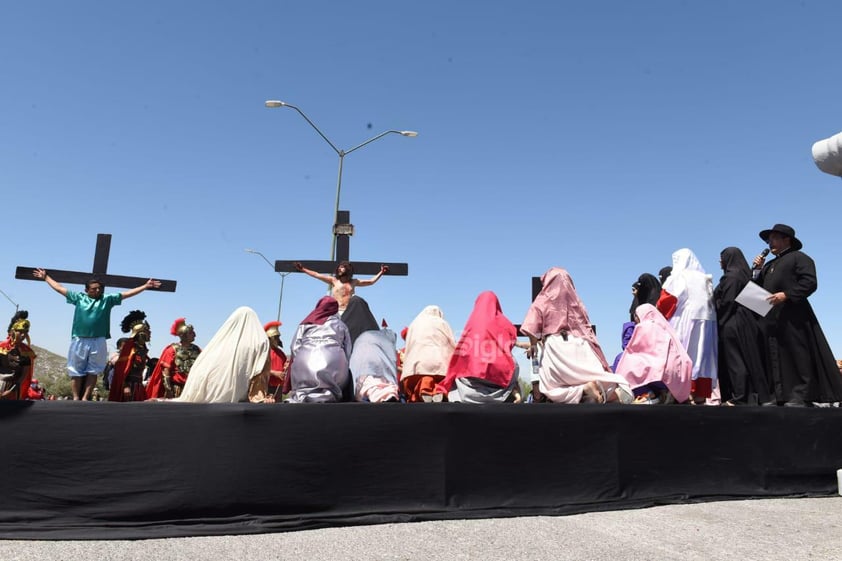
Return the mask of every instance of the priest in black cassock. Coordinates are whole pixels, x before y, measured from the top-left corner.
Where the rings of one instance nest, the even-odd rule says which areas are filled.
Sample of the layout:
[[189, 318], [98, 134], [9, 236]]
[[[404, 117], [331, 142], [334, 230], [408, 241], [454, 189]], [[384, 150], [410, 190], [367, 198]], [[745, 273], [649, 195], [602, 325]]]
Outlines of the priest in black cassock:
[[764, 258], [761, 254], [754, 261], [755, 268], [760, 268], [756, 281], [772, 295], [767, 299], [774, 305], [762, 322], [769, 370], [772, 377], [778, 402], [788, 406], [804, 406], [816, 402], [842, 402], [842, 378], [829, 345], [807, 298], [818, 288], [814, 260], [800, 251], [802, 244], [795, 235], [795, 230], [788, 225], [777, 224], [770, 229], [761, 231], [760, 236], [768, 245], [775, 258], [763, 265]]

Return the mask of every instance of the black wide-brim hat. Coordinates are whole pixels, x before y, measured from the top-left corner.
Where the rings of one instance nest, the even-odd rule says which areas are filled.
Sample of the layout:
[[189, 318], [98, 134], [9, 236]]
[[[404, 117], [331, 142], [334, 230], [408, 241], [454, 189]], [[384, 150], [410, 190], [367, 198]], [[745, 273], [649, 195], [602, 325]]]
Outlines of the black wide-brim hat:
[[800, 250], [803, 246], [802, 242], [795, 236], [795, 230], [790, 226], [783, 224], [776, 224], [771, 228], [760, 232], [759, 235], [764, 242], [768, 242], [769, 237], [772, 232], [776, 232], [790, 238], [791, 240], [791, 246], [793, 250]]

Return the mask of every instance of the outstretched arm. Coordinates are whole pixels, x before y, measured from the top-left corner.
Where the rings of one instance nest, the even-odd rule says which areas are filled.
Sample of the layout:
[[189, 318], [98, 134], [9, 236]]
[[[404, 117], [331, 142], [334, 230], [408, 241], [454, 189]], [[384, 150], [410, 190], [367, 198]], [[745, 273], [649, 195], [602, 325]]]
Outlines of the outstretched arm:
[[65, 287], [50, 277], [45, 270], [41, 268], [38, 268], [33, 271], [33, 276], [38, 279], [44, 280], [48, 285], [63, 296], [66, 296], [68, 291]]
[[315, 271], [306, 268], [299, 262], [295, 262], [294, 265], [297, 270], [328, 284], [332, 286], [333, 284], [333, 277], [329, 275], [319, 273]]
[[361, 287], [373, 285], [375, 283], [386, 273], [389, 271], [389, 267], [385, 265], [381, 265], [380, 271], [374, 276], [369, 279], [363, 280], [358, 280], [357, 286]]
[[121, 293], [122, 299], [128, 298], [138, 294], [149, 288], [158, 288], [161, 286], [161, 282], [153, 279], [149, 279], [146, 283], [140, 286], [126, 291]]

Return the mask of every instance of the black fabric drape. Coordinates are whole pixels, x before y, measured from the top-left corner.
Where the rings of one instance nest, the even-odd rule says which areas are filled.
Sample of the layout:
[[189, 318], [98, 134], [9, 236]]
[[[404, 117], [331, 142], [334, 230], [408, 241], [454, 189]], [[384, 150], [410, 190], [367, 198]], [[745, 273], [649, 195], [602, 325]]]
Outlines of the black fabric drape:
[[[0, 456], [3, 462], [4, 485], [0, 509], [0, 539], [132, 539], [273, 532], [359, 524], [574, 513], [733, 498], [831, 495], [837, 492], [835, 470], [842, 465], [838, 436], [842, 431], [842, 409], [655, 407], [600, 405], [329, 404], [286, 404], [82, 403], [64, 402], [0, 402]], [[688, 446], [687, 435], [704, 435], [705, 446]]]

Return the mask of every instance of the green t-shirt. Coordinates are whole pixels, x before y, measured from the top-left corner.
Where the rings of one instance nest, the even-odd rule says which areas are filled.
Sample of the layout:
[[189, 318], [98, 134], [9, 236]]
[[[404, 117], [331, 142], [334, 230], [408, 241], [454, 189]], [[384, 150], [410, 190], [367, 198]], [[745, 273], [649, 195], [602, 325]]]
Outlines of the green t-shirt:
[[100, 299], [94, 299], [81, 292], [68, 291], [66, 295], [67, 303], [74, 304], [75, 308], [72, 326], [72, 337], [101, 337], [110, 338], [110, 312], [112, 307], [122, 304], [122, 293], [105, 294]]

